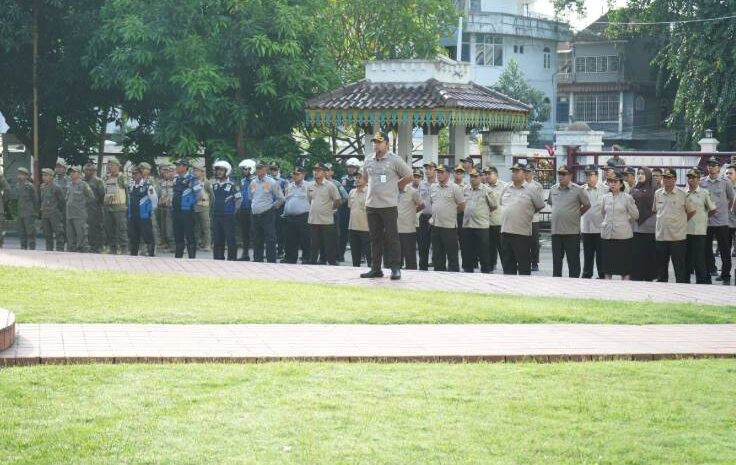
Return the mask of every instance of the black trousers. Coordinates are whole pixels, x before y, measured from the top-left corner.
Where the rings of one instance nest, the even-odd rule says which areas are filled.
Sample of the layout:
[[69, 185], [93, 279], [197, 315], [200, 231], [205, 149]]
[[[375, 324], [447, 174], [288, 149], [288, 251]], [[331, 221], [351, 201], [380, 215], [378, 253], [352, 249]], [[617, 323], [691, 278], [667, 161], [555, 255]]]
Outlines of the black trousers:
[[539, 264], [540, 248], [540, 222], [532, 222], [532, 232], [530, 246], [530, 262], [533, 264]]
[[732, 263], [729, 242], [729, 234], [730, 236], [729, 226], [711, 226], [707, 227], [705, 250], [706, 266], [709, 271], [715, 269], [715, 259], [712, 244], [714, 237], [716, 240], [722, 263], [720, 275], [723, 280], [730, 280], [731, 268]]
[[[337, 240], [336, 229], [333, 224], [326, 225], [320, 224], [310, 224], [310, 238], [311, 242], [310, 247], [311, 253], [310, 264], [318, 264], [318, 259], [331, 265], [337, 265], [336, 257], [337, 245]], [[320, 253], [324, 253], [325, 257], [319, 257]], [[324, 252], [320, 251], [324, 248]]]
[[552, 241], [553, 269], [553, 277], [562, 277], [562, 270], [563, 260], [566, 255], [568, 264], [569, 278], [580, 278], [580, 234], [552, 234]]
[[240, 209], [238, 212], [238, 222], [239, 222], [241, 238], [243, 250], [242, 255], [243, 258], [249, 258], [251, 231], [251, 223], [252, 215], [251, 210], [247, 209]]
[[152, 219], [144, 219], [134, 217], [129, 219], [129, 226], [128, 230], [129, 238], [129, 248], [132, 256], [138, 256], [141, 239], [147, 246], [147, 251], [149, 256], [153, 256], [155, 251], [155, 245], [154, 241]]
[[601, 279], [605, 278], [602, 266], [602, 245], [601, 238], [599, 233], [584, 233], [582, 235], [584, 262], [582, 276], [584, 278], [592, 278], [594, 271], [594, 262], [596, 267], [598, 276]]
[[354, 267], [360, 267], [362, 258], [365, 257], [367, 265], [371, 266], [371, 257], [370, 234], [366, 231], [349, 230], [349, 238], [351, 253], [352, 263]]
[[182, 258], [185, 247], [185, 244], [190, 259], [196, 258], [196, 251], [197, 247], [194, 226], [194, 212], [190, 211], [172, 210], [175, 245], [175, 258]]
[[706, 267], [705, 252], [706, 235], [688, 235], [686, 241], [687, 245], [686, 262], [686, 268], [689, 275], [691, 270], [694, 270], [696, 279], [696, 284], [711, 284], [710, 275]]
[[400, 243], [397, 222], [398, 212], [397, 207], [378, 208], [370, 207], [366, 208], [371, 243], [372, 259], [372, 268], [375, 270], [380, 270], [384, 254], [384, 247], [386, 250], [386, 264], [392, 269], [401, 267], [401, 258]]
[[689, 283], [689, 273], [686, 266], [687, 244], [685, 239], [680, 241], [656, 241], [657, 271], [657, 282], [668, 282], [669, 277], [668, 272], [670, 258], [672, 261], [677, 283]]
[[401, 257], [405, 269], [416, 270], [417, 268], [417, 233], [399, 233]]
[[431, 215], [427, 215], [421, 214], [419, 220], [419, 227], [417, 231], [417, 236], [419, 255], [419, 269], [422, 270], [427, 271], [429, 266], [429, 255], [431, 243], [431, 231], [432, 227], [429, 222], [431, 218]]
[[497, 266], [498, 261], [501, 256], [501, 226], [500, 225], [496, 226], [489, 226], [489, 240], [490, 258], [490, 262], [491, 270], [495, 270]]
[[299, 251], [301, 248], [302, 256], [302, 262], [309, 262], [310, 258], [310, 239], [309, 226], [307, 222], [309, 213], [304, 213], [299, 215], [285, 216], [285, 257], [284, 262], [289, 263], [297, 263], [299, 256]]
[[531, 267], [530, 254], [532, 237], [514, 234], [501, 233], [502, 251], [502, 262], [504, 274], [511, 275], [531, 275]]
[[271, 209], [259, 214], [252, 214], [251, 221], [251, 234], [253, 241], [253, 260], [257, 262], [262, 262], [264, 257], [264, 246], [265, 244], [266, 258], [267, 262], [272, 263], [276, 263], [277, 251], [276, 226], [276, 214], [275, 210]]
[[344, 256], [348, 242], [349, 242], [350, 236], [348, 229], [350, 214], [350, 210], [347, 206], [347, 203], [342, 203], [338, 210], [338, 224], [339, 228], [338, 237], [339, 240], [337, 254], [339, 261], [344, 261]]
[[476, 262], [480, 264], [480, 269], [482, 273], [491, 273], [491, 261], [490, 236], [487, 229], [473, 228], [463, 228], [462, 232], [463, 238], [463, 247], [462, 252], [463, 270], [466, 272], [474, 272]]
[[285, 236], [286, 228], [285, 218], [283, 216], [284, 210], [283, 206], [276, 210], [275, 211], [275, 227], [277, 246], [277, 253], [279, 257], [285, 254], [285, 248], [286, 240]]
[[431, 235], [432, 239], [433, 261], [435, 271], [444, 271], [459, 272], [458, 249], [458, 236], [456, 228], [441, 228], [433, 225]]
[[227, 246], [227, 260], [232, 261], [237, 260], [237, 246], [235, 230], [236, 219], [234, 215], [217, 215], [212, 217], [213, 256], [214, 260], [225, 260], [225, 249]]

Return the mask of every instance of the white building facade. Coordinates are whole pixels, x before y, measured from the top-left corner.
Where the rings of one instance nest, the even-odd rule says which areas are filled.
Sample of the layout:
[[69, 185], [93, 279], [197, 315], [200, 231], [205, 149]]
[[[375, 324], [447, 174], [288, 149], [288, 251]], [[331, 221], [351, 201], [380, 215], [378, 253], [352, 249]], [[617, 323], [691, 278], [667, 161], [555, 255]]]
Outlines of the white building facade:
[[[555, 122], [556, 82], [558, 67], [557, 47], [559, 43], [569, 41], [572, 35], [568, 24], [538, 14], [533, 11], [534, 0], [457, 0], [457, 4], [462, 13], [462, 25], [453, 36], [442, 40], [442, 44], [447, 50], [450, 57], [470, 64], [472, 81], [485, 86], [494, 85], [511, 60], [515, 60], [525, 75], [529, 84], [543, 92], [551, 104], [552, 112], [550, 120], [545, 123], [540, 132], [541, 140], [552, 140], [555, 128]], [[461, 53], [457, 54], [459, 37]]]

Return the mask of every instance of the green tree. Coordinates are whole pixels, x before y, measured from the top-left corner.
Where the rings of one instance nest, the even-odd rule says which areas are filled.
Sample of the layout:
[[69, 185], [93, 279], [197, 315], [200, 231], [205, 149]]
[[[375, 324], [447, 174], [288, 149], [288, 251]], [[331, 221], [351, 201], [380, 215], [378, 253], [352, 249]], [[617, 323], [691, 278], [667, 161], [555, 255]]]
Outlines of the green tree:
[[524, 74], [520, 69], [517, 62], [511, 59], [496, 83], [490, 88], [533, 107], [533, 109], [527, 121], [527, 128], [530, 132], [529, 137], [529, 143], [533, 145], [539, 143], [539, 130], [544, 122], [549, 120], [551, 112], [550, 102], [546, 98], [543, 92], [529, 85]]

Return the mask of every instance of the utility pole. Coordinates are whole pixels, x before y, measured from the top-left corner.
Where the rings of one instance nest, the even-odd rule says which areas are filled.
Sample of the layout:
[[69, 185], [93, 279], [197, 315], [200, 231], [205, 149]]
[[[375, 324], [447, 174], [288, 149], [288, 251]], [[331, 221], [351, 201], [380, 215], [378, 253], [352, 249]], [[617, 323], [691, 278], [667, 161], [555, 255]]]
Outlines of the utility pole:
[[33, 45], [32, 76], [33, 98], [33, 155], [34, 159], [33, 164], [33, 182], [36, 189], [38, 189], [40, 180], [39, 145], [39, 106], [38, 83], [38, 44], [39, 40], [38, 27], [38, 16], [39, 0], [34, 0], [33, 9]]

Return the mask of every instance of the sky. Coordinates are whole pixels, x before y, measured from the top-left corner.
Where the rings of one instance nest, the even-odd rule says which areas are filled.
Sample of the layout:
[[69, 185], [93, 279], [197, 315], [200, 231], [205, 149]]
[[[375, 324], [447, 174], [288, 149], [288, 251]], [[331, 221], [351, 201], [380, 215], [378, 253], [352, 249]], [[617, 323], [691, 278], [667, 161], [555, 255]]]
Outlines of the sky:
[[[585, 0], [586, 14], [582, 16], [574, 15], [570, 15], [566, 18], [570, 23], [574, 30], [581, 30], [610, 9], [609, 3], [614, 7], [620, 7], [625, 6], [625, 0]], [[537, 0], [530, 8], [534, 11], [547, 15], [552, 16], [554, 12], [551, 0]]]

